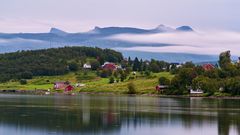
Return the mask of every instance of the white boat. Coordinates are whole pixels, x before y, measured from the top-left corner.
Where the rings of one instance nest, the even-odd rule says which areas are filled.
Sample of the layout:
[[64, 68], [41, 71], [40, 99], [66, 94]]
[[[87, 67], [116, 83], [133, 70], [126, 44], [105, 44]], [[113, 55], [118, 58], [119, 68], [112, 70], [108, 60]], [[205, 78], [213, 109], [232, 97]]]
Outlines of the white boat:
[[195, 90], [191, 89], [190, 92], [190, 94], [203, 94], [204, 93], [203, 90], [199, 89]]

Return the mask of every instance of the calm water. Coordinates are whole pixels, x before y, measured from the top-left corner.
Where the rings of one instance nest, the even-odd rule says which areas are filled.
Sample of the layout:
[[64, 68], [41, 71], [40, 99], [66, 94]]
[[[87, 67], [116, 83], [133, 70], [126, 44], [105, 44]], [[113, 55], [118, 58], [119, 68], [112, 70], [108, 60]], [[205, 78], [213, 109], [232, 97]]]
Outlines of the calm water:
[[0, 135], [83, 135], [152, 135], [223, 135], [240, 135], [240, 100], [213, 99], [189, 98], [184, 99], [178, 98], [139, 97], [115, 96], [92, 96], [88, 95], [74, 96], [53, 96], [7, 95], [0, 95]]

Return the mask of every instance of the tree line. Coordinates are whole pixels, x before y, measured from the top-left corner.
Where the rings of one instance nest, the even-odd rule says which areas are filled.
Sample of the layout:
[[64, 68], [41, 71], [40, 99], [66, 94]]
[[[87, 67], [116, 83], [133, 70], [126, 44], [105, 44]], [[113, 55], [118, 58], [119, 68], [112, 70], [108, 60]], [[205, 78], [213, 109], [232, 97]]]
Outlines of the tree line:
[[30, 79], [34, 76], [45, 76], [62, 75], [68, 73], [68, 72], [77, 70], [86, 62], [88, 58], [92, 58], [97, 60], [96, 61], [100, 64], [98, 65], [102, 64], [106, 61], [120, 63], [123, 59], [122, 54], [116, 51], [108, 49], [104, 49], [87, 47], [65, 47], [61, 48], [57, 48], [37, 50], [21, 51], [10, 53], [0, 54], [0, 82], [4, 82], [14, 79], [12, 80], [26, 79]]
[[174, 77], [171, 81], [166, 78], [162, 77], [159, 80], [159, 84], [164, 85], [168, 85], [170, 86], [169, 90], [166, 91], [165, 94], [171, 94], [178, 95], [189, 94], [189, 90], [192, 89], [202, 89], [206, 95], [240, 95], [240, 63], [238, 62], [234, 62], [231, 60], [231, 56], [230, 51], [225, 51], [227, 52], [222, 52], [219, 56], [219, 60], [217, 65], [215, 68], [208, 70], [204, 70], [204, 68], [200, 65], [194, 65], [193, 63], [189, 62], [183, 65], [182, 67], [171, 72], [176, 75]]

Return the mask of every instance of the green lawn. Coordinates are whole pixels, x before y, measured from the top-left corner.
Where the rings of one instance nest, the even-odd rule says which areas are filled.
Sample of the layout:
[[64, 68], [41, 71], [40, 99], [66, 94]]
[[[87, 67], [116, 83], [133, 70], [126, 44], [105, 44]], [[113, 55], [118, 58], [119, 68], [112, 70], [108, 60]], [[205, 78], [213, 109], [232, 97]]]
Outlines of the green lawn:
[[[109, 79], [107, 78], [100, 78], [96, 76], [96, 73], [91, 71], [92, 72], [88, 72], [85, 76], [83, 72], [71, 73], [65, 75], [57, 76], [52, 76], [34, 77], [33, 79], [29, 80], [28, 79], [28, 84], [24, 85], [22, 85], [18, 82], [14, 81], [12, 81], [5, 83], [1, 83], [0, 85], [0, 89], [3, 90], [11, 89], [22, 90], [31, 90], [38, 89], [43, 90], [52, 89], [53, 87], [53, 83], [57, 81], [68, 81], [72, 83], [73, 85], [77, 83], [78, 82], [86, 84], [86, 86], [80, 88], [76, 88], [75, 91], [86, 92], [102, 92], [125, 93], [127, 90], [127, 86], [130, 81], [134, 82], [136, 86], [137, 90], [137, 92], [142, 94], [149, 93], [155, 93], [154, 89], [158, 82], [158, 78], [163, 76], [168, 78], [170, 79], [174, 76], [167, 72], [155, 73], [154, 73], [149, 77], [144, 77], [137, 73], [136, 78], [132, 80], [128, 80], [128, 79], [123, 82], [109, 84]], [[80, 79], [81, 81], [77, 80]]]

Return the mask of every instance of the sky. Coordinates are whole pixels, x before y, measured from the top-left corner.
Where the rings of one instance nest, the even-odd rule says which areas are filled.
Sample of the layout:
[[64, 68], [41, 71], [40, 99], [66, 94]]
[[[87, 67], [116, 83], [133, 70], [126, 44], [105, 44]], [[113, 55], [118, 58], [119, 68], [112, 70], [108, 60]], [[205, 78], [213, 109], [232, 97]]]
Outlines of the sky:
[[239, 56], [240, 52], [240, 32], [217, 31], [209, 31], [205, 32], [178, 32], [170, 33], [148, 34], [144, 35], [140, 34], [136, 35], [132, 34], [129, 34], [115, 35], [111, 37], [107, 37], [110, 39], [114, 39], [139, 43], [159, 43], [170, 44], [170, 46], [142, 46], [126, 47], [124, 48], [118, 47], [117, 50], [140, 51], [143, 52], [152, 52], [173, 53], [184, 53], [197, 54], [214, 55], [218, 55], [222, 52], [229, 50], [230, 50], [232, 55], [237, 56]]
[[240, 0], [0, 0], [0, 32], [7, 32], [11, 33], [18, 32], [48, 32], [51, 27], [56, 27], [69, 32], [80, 32], [87, 31], [96, 26], [104, 27], [109, 26], [125, 26], [145, 28], [153, 28], [161, 24], [175, 27], [183, 25], [188, 25], [199, 31], [210, 30], [232, 31], [239, 32], [240, 30]]

